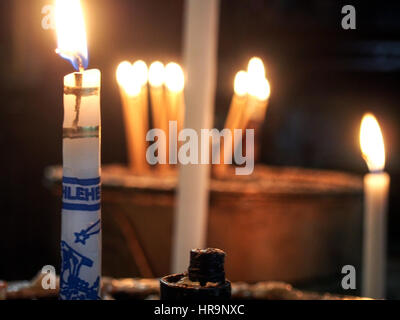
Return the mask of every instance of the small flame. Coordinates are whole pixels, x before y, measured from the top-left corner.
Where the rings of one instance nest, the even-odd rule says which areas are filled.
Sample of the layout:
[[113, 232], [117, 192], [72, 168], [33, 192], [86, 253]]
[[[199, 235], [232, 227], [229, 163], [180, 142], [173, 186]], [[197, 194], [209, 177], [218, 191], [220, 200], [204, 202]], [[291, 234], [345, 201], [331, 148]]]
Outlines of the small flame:
[[134, 76], [141, 85], [142, 86], [146, 85], [148, 80], [148, 68], [145, 62], [141, 60], [137, 60], [132, 66], [132, 69]]
[[122, 61], [117, 68], [116, 74], [117, 82], [126, 93], [128, 95], [132, 97], [138, 96], [141, 91], [143, 79], [141, 79], [135, 71], [134, 67], [131, 63], [127, 61]]
[[265, 67], [263, 62], [260, 58], [256, 57], [254, 57], [250, 59], [248, 64], [248, 68], [247, 72], [248, 72], [250, 78], [255, 80], [258, 79], [258, 80], [261, 79], [265, 78]]
[[184, 81], [185, 83], [184, 74], [182, 68], [176, 63], [171, 63], [166, 64], [165, 71], [165, 82], [168, 89], [173, 92], [179, 92], [183, 90], [184, 88]]
[[258, 100], [263, 101], [267, 100], [270, 96], [270, 92], [271, 92], [269, 81], [265, 78], [260, 81], [259, 91], [258, 89], [257, 94], [256, 96]]
[[163, 85], [165, 80], [165, 69], [164, 64], [158, 61], [154, 61], [150, 66], [149, 71], [149, 81], [151, 86], [155, 87], [159, 87]]
[[248, 88], [248, 76], [247, 72], [243, 71], [239, 71], [236, 75], [235, 77], [234, 84], [234, 90], [235, 94], [239, 96], [243, 96], [247, 94]]
[[116, 75], [117, 81], [120, 86], [123, 86], [126, 81], [128, 81], [125, 79], [129, 79], [131, 70], [131, 63], [127, 61], [124, 61], [120, 63], [117, 68]]
[[250, 79], [249, 90], [249, 94], [254, 97], [258, 100], [261, 101], [265, 101], [269, 98], [270, 94], [270, 85], [267, 79], [263, 78], [264, 79], [259, 79], [256, 81], [251, 81]]
[[88, 54], [86, 36], [85, 25], [82, 8], [79, 0], [56, 0], [55, 5], [55, 12], [56, 30], [58, 41], [58, 47], [56, 51], [62, 58], [69, 60], [76, 70], [80, 70], [87, 68], [88, 64]]
[[250, 59], [247, 72], [248, 76], [248, 93], [259, 100], [264, 101], [268, 99], [270, 95], [270, 86], [268, 81], [265, 76], [265, 69], [264, 64], [261, 59], [257, 57], [254, 57]]
[[367, 112], [364, 116], [361, 123], [360, 132], [360, 145], [363, 157], [367, 164], [370, 171], [374, 172], [377, 171], [383, 171], [385, 164], [385, 151], [384, 142], [381, 130], [377, 120], [373, 114]]

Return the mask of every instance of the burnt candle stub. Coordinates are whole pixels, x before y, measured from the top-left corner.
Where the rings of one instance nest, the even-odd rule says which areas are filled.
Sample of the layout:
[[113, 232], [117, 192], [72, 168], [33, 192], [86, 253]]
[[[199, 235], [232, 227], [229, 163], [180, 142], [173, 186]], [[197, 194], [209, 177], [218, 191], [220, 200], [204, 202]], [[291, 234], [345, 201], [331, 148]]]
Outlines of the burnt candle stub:
[[207, 249], [193, 249], [190, 253], [190, 264], [187, 272], [179, 274], [174, 274], [163, 277], [160, 281], [161, 300], [184, 301], [209, 300], [219, 300], [230, 299], [231, 295], [231, 284], [225, 277], [224, 264], [226, 253], [219, 249], [209, 248]]
[[219, 249], [210, 248], [206, 249], [195, 249], [191, 250], [190, 255], [190, 264], [188, 270], [188, 276], [190, 280], [194, 282], [199, 282], [203, 286], [205, 286], [207, 282], [221, 283], [225, 282], [225, 278], [224, 261], [226, 256], [225, 252]]

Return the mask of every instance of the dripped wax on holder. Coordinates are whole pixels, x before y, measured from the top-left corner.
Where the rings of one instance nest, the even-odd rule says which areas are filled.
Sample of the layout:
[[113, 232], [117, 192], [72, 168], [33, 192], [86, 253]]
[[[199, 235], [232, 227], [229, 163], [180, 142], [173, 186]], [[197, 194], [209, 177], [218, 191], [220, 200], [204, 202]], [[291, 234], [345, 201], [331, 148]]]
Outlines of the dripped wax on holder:
[[160, 281], [161, 299], [164, 300], [181, 301], [214, 300], [219, 300], [230, 299], [231, 295], [231, 285], [229, 281], [225, 279], [224, 262], [226, 253], [219, 249], [210, 248], [206, 249], [193, 249], [190, 253], [190, 264], [187, 272], [179, 274], [174, 274], [163, 277]]

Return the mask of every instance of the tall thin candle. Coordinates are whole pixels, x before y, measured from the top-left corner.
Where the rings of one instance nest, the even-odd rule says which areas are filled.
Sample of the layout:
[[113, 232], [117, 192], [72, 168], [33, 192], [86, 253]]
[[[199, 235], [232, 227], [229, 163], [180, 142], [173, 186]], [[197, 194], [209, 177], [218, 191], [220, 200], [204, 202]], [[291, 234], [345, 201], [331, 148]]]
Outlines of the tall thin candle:
[[[168, 112], [166, 102], [165, 92], [164, 88], [165, 78], [165, 68], [163, 64], [159, 61], [155, 61], [150, 65], [149, 72], [150, 96], [151, 100], [152, 110], [153, 124], [154, 128], [162, 129], [167, 135], [168, 131]], [[159, 169], [163, 170], [168, 167], [163, 164], [166, 164], [167, 156], [167, 141], [163, 141], [160, 138], [159, 145], [159, 156], [161, 160], [160, 163]]]
[[360, 131], [360, 142], [362, 153], [370, 171], [364, 178], [364, 229], [363, 252], [363, 270], [362, 293], [365, 296], [375, 298], [385, 298], [386, 264], [386, 230], [387, 198], [389, 189], [390, 179], [389, 175], [384, 171], [385, 161], [385, 156], [384, 143], [380, 127], [375, 117], [371, 114], [366, 114], [363, 118]]
[[61, 246], [62, 261], [60, 276], [60, 298], [68, 300], [91, 300], [100, 299], [101, 256], [101, 221], [100, 178], [100, 70], [83, 70], [88, 65], [85, 29], [82, 11], [79, 0], [56, 0], [56, 23], [58, 39], [58, 47], [57, 52], [64, 58], [70, 61], [78, 71], [67, 75], [64, 79], [64, 111], [63, 134], [63, 190]]
[[[185, 103], [187, 107], [185, 114], [185, 127], [195, 129], [200, 136], [201, 129], [208, 129], [212, 127], [216, 80], [216, 71], [217, 51], [219, 0], [185, 0], [184, 52], [185, 70], [187, 74], [187, 85], [185, 89]], [[187, 253], [190, 249], [206, 247], [206, 239], [208, 205], [209, 179], [210, 167], [206, 165], [189, 165], [180, 166], [177, 207], [174, 219], [174, 227], [172, 267], [172, 272], [180, 272], [186, 269]]]
[[146, 160], [146, 135], [148, 128], [147, 84], [147, 66], [140, 62], [133, 65], [126, 61], [119, 64], [116, 73], [117, 81], [119, 85], [123, 109], [127, 145], [128, 159], [130, 169], [137, 174], [143, 174], [148, 168]]

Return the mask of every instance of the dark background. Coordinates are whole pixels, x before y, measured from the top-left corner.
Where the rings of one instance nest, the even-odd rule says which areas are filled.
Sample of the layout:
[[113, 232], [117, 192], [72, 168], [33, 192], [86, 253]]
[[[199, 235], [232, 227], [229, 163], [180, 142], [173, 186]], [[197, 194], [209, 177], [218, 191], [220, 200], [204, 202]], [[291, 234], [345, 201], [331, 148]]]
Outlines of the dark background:
[[[400, 204], [397, 196], [400, 186], [399, 137], [400, 21], [400, 4], [393, 1], [349, 1], [344, 3], [332, 0], [221, 0], [218, 75], [215, 118], [215, 126], [222, 127], [233, 91], [233, 79], [237, 71], [245, 68], [250, 57], [258, 55], [266, 62], [267, 76], [272, 86], [272, 95], [262, 136], [261, 161], [270, 165], [334, 169], [361, 174], [367, 173], [367, 168], [360, 154], [358, 136], [361, 117], [367, 111], [371, 111], [377, 116], [383, 131], [387, 153], [387, 170], [392, 178], [389, 211], [389, 250], [392, 261], [400, 260], [400, 218], [397, 213]], [[72, 71], [72, 66], [54, 53], [56, 42], [54, 32], [41, 29], [41, 8], [51, 0], [2, 0], [0, 6], [0, 159], [0, 279], [26, 279], [31, 277], [45, 264], [59, 265], [59, 247], [60, 213], [51, 211], [51, 196], [42, 179], [45, 166], [62, 163], [62, 77]], [[120, 61], [142, 59], [149, 63], [155, 60], [181, 62], [183, 0], [83, 0], [86, 19], [90, 60], [89, 65], [102, 70], [102, 160], [104, 164], [126, 162], [124, 133], [119, 95], [115, 77], [115, 69]], [[343, 30], [341, 26], [341, 7], [345, 4], [355, 4], [357, 12], [357, 30]]]

